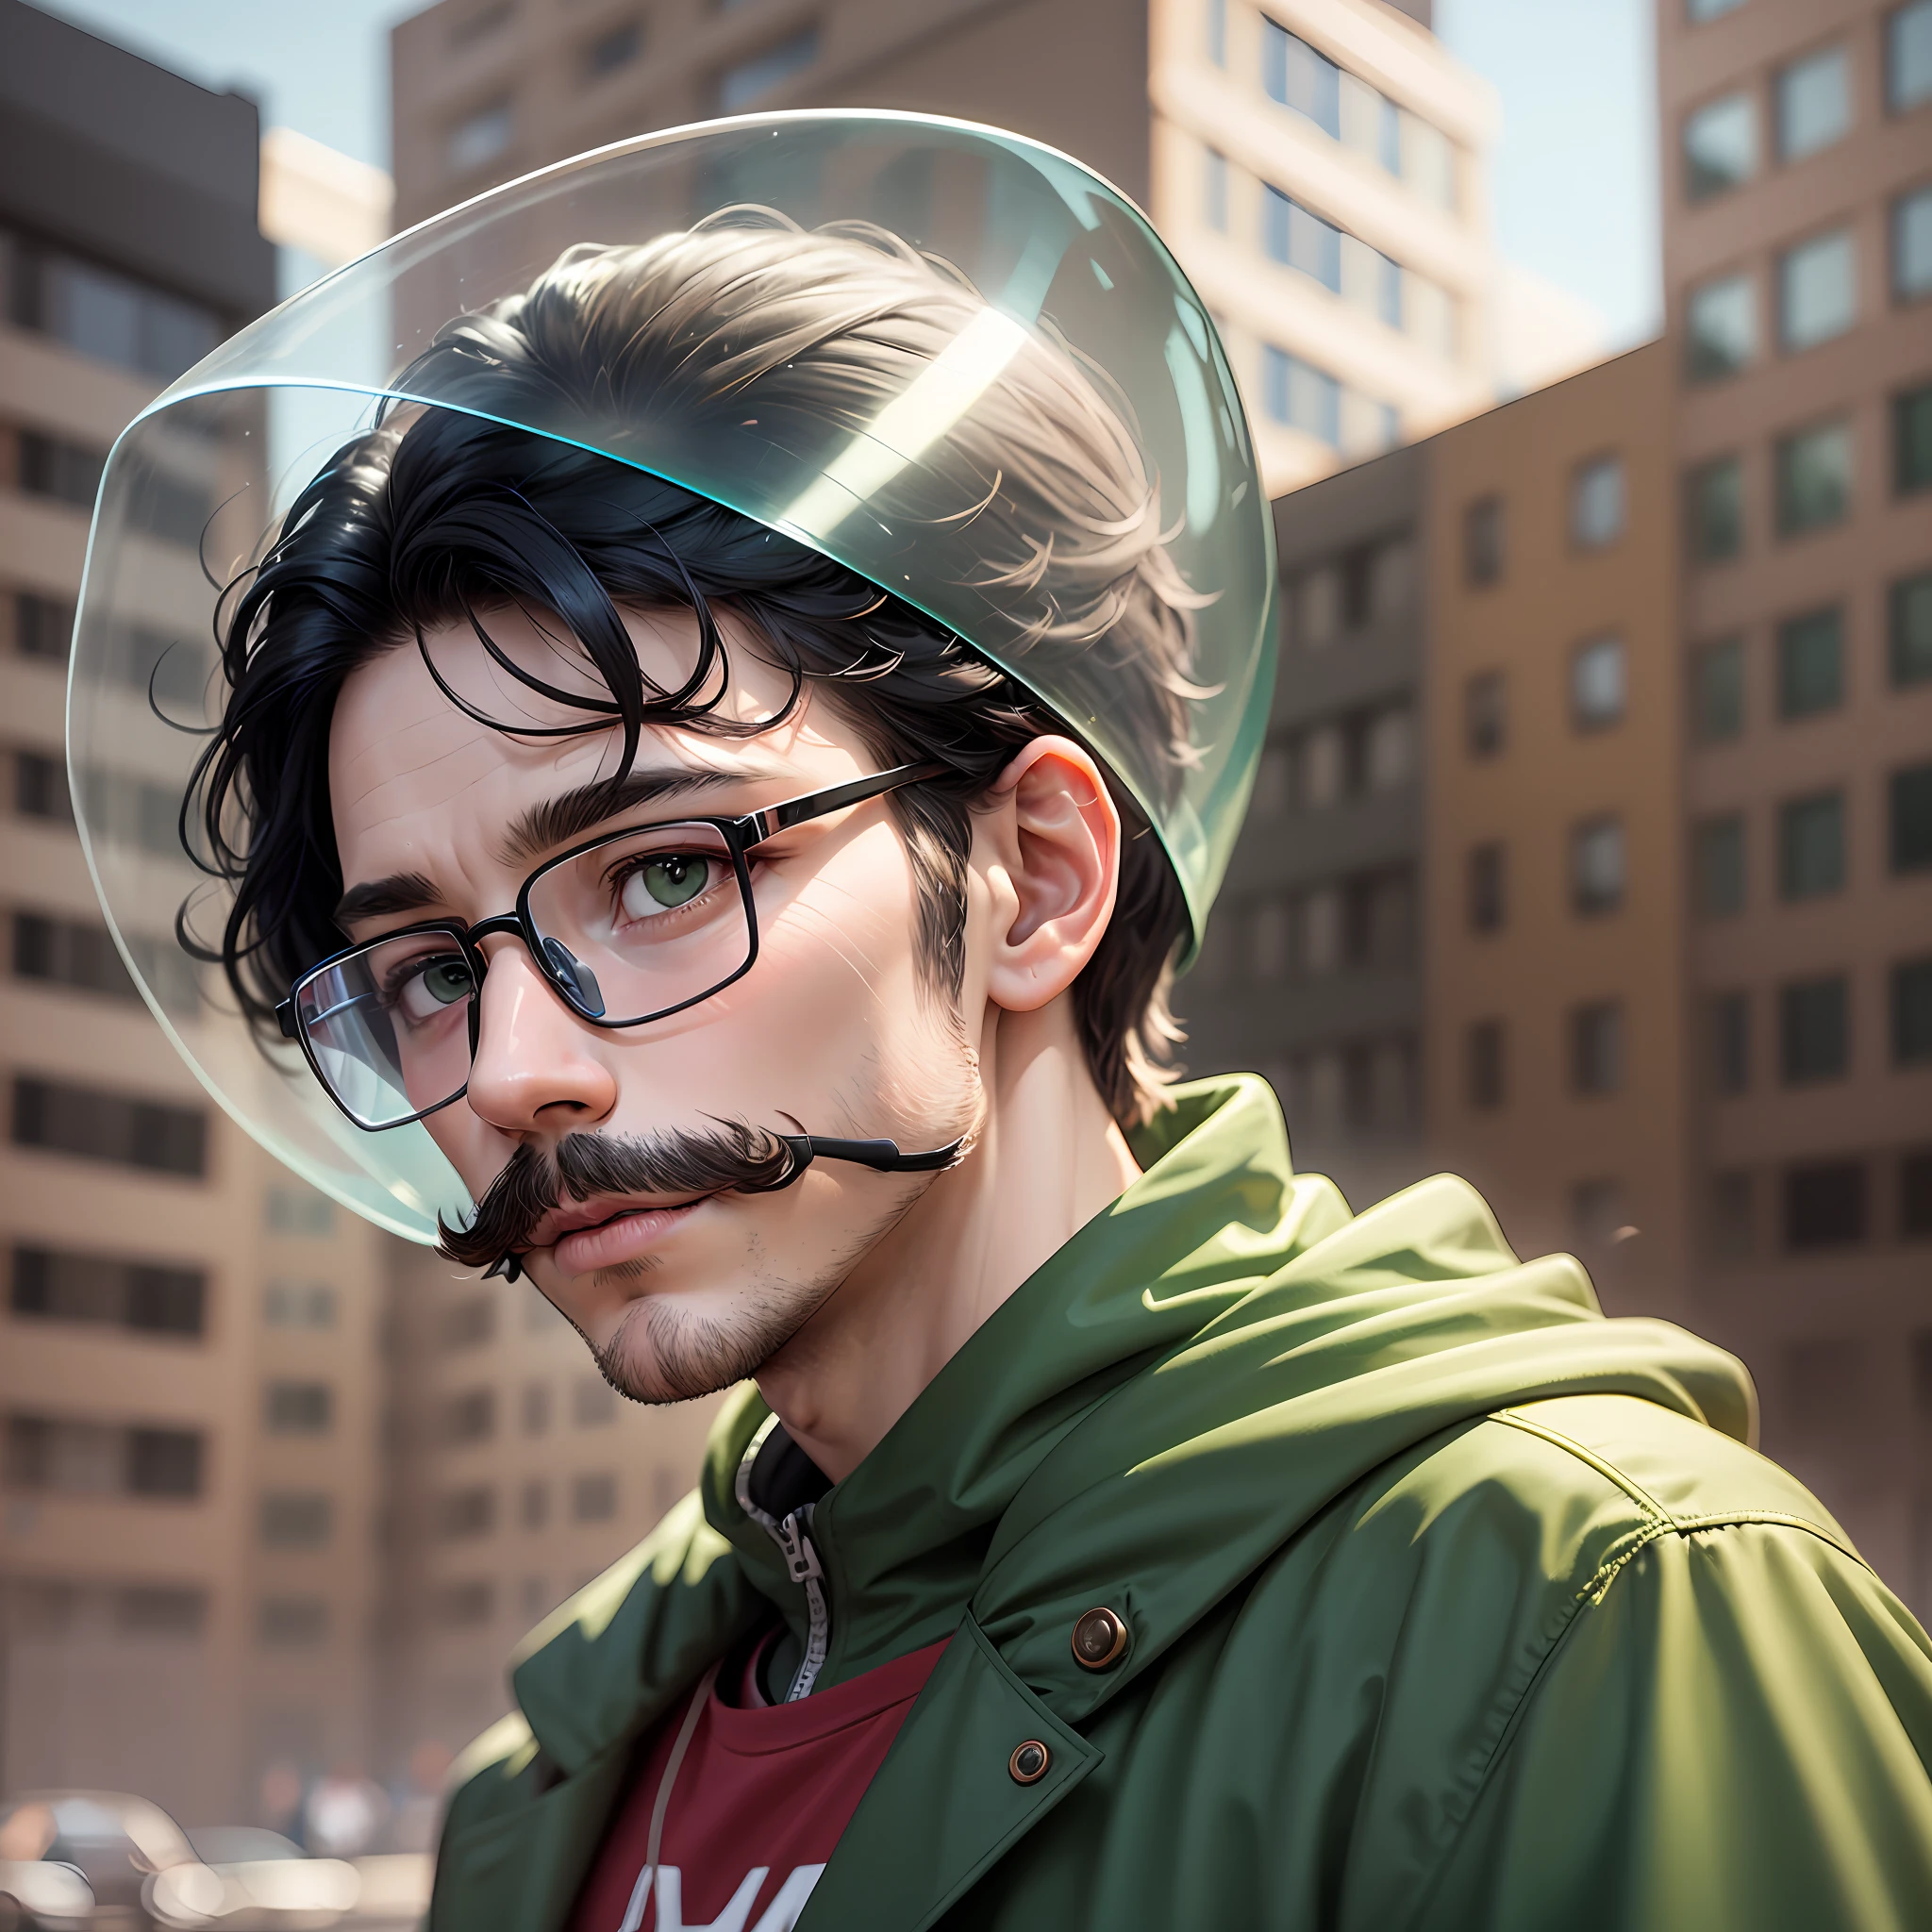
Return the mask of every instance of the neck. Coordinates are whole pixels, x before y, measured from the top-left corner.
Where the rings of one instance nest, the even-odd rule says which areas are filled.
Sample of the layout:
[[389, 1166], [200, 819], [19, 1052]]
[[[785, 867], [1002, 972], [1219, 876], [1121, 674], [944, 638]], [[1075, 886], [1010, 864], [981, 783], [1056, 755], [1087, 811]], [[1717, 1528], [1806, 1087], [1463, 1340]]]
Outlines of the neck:
[[988, 1100], [984, 1127], [965, 1161], [929, 1183], [902, 1218], [872, 1247], [802, 1331], [758, 1375], [760, 1391], [796, 1443], [836, 1482], [858, 1465], [970, 1336], [1052, 1255], [1138, 1176], [1140, 1170], [1087, 1071], [1068, 996], [1032, 1013], [992, 1012], [991, 1036], [981, 1043], [980, 1065]]

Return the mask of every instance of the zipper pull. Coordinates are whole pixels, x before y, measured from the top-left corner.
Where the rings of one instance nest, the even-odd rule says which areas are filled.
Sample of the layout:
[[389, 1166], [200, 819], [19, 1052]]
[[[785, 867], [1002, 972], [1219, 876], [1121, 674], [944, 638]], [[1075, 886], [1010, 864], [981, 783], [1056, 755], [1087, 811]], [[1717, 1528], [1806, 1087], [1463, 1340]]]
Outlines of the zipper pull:
[[805, 1511], [794, 1511], [775, 1524], [775, 1536], [786, 1561], [790, 1580], [797, 1584], [822, 1577], [824, 1573], [816, 1551], [806, 1529]]

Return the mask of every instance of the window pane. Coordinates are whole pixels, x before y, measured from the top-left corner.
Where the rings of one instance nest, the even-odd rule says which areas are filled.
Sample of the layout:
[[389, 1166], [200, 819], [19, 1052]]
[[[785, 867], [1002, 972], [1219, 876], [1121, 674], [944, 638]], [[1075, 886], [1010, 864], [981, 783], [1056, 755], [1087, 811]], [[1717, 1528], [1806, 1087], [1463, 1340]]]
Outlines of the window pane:
[[1582, 1095], [1601, 1096], [1619, 1091], [1623, 1084], [1624, 1059], [1624, 1030], [1621, 1005], [1609, 1001], [1588, 1004], [1574, 1010], [1571, 1019], [1571, 1070], [1573, 1090]]
[[1504, 673], [1491, 672], [1477, 675], [1470, 679], [1465, 690], [1465, 740], [1471, 758], [1485, 758], [1500, 755], [1507, 741], [1507, 689]]
[[626, 66], [636, 59], [641, 49], [642, 28], [639, 22], [631, 21], [606, 31], [591, 42], [584, 53], [584, 75], [587, 81], [599, 79]]
[[1836, 791], [1788, 801], [1781, 806], [1779, 816], [1779, 868], [1781, 895], [1790, 901], [1832, 893], [1841, 889], [1845, 877], [1842, 796]]
[[1205, 215], [1209, 226], [1220, 232], [1225, 232], [1228, 225], [1228, 165], [1225, 156], [1209, 148], [1205, 155]]
[[1741, 550], [1743, 519], [1741, 464], [1738, 457], [1728, 456], [1703, 463], [1690, 473], [1686, 488], [1687, 544], [1692, 558], [1700, 562], [1712, 562], [1735, 557]]
[[1850, 81], [1846, 52], [1840, 46], [1821, 51], [1782, 70], [1777, 77], [1776, 92], [1779, 153], [1784, 161], [1794, 161], [1839, 141], [1850, 126]]
[[1894, 397], [1892, 410], [1894, 471], [1894, 488], [1902, 494], [1932, 487], [1932, 384]]
[[1458, 203], [1455, 148], [1448, 137], [1431, 124], [1406, 108], [1398, 112], [1399, 131], [1400, 172], [1405, 183], [1427, 204], [1445, 212], [1454, 212]]
[[1227, 0], [1208, 0], [1207, 29], [1208, 45], [1209, 58], [1217, 66], [1225, 67], [1226, 58]]
[[508, 100], [496, 102], [474, 113], [453, 126], [446, 140], [446, 161], [452, 173], [461, 173], [483, 166], [508, 148], [513, 131], [512, 108]]
[[1473, 847], [1469, 855], [1467, 876], [1467, 917], [1470, 929], [1480, 934], [1501, 930], [1506, 921], [1506, 849], [1500, 841], [1491, 841]]
[[1848, 512], [1851, 493], [1852, 449], [1850, 426], [1842, 422], [1815, 426], [1779, 440], [1775, 454], [1778, 525], [1781, 534], [1793, 534], [1840, 523]]
[[1270, 185], [1264, 192], [1264, 248], [1269, 257], [1301, 272], [1334, 292], [1341, 292], [1341, 234], [1334, 225]]
[[1897, 1066], [1921, 1065], [1932, 1061], [1932, 956], [1897, 962], [1890, 971], [1890, 1013], [1891, 1057]]
[[1932, 869], [1932, 762], [1892, 772], [1889, 785], [1889, 844], [1890, 868], [1896, 874]]
[[1619, 723], [1624, 714], [1626, 700], [1626, 660], [1624, 641], [1618, 638], [1596, 639], [1576, 651], [1572, 665], [1572, 717], [1578, 730], [1598, 730]]
[[1740, 991], [1714, 995], [1707, 1006], [1711, 1076], [1716, 1092], [1733, 1097], [1747, 1091], [1750, 1083], [1750, 1011], [1748, 995]]
[[1786, 620], [1777, 626], [1779, 714], [1788, 720], [1837, 708], [1843, 700], [1842, 648], [1842, 611], [1836, 606]]
[[1889, 660], [1891, 680], [1895, 687], [1907, 687], [1932, 679], [1932, 571], [1926, 571], [1890, 585], [1889, 595]]
[[1841, 1077], [1847, 1070], [1849, 1055], [1849, 988], [1843, 975], [1833, 976], [1785, 986], [1779, 993], [1781, 1074], [1786, 1084], [1801, 1084]]
[[1340, 74], [1336, 64], [1271, 20], [1263, 19], [1263, 84], [1271, 97], [1309, 119], [1333, 138], [1340, 138]]
[[719, 84], [719, 107], [722, 113], [732, 114], [809, 66], [817, 58], [819, 42], [817, 26], [811, 26], [748, 60], [733, 66], [721, 76]]
[[1693, 381], [1709, 381], [1728, 376], [1747, 365], [1756, 357], [1757, 341], [1754, 288], [1749, 275], [1738, 274], [1706, 284], [1690, 291], [1687, 311], [1687, 373]]
[[1755, 108], [1749, 94], [1740, 92], [1707, 103], [1686, 117], [1683, 133], [1687, 192], [1691, 201], [1702, 200], [1742, 184], [1754, 175], [1758, 164]]
[[1625, 852], [1623, 824], [1613, 817], [1586, 822], [1572, 834], [1572, 892], [1574, 908], [1582, 915], [1596, 915], [1612, 911], [1622, 904], [1625, 886]]
[[1340, 441], [1340, 386], [1334, 377], [1270, 344], [1264, 348], [1263, 375], [1264, 404], [1269, 415], [1275, 421], [1297, 429], [1333, 447]]
[[1727, 813], [1705, 819], [1695, 827], [1692, 840], [1693, 887], [1697, 910], [1706, 918], [1734, 917], [1744, 908], [1746, 878], [1745, 824], [1740, 813]]
[[1932, 1236], [1932, 1150], [1909, 1152], [1899, 1162], [1899, 1231], [1907, 1239]]
[[1721, 18], [1744, 4], [1744, 0], [1686, 0], [1686, 17], [1693, 25]]
[[1888, 23], [1887, 50], [1888, 102], [1892, 111], [1901, 113], [1932, 98], [1932, 0], [1916, 0], [1896, 9]]
[[1471, 504], [1465, 511], [1463, 528], [1463, 555], [1465, 581], [1474, 588], [1500, 581], [1504, 567], [1504, 508], [1501, 497], [1491, 494]]
[[1691, 658], [1692, 726], [1696, 736], [1703, 742], [1724, 741], [1740, 736], [1744, 720], [1744, 656], [1741, 639], [1732, 638], [1703, 646]]
[[1850, 230], [1840, 230], [1812, 239], [1788, 251], [1781, 259], [1779, 273], [1781, 338], [1786, 350], [1800, 350], [1842, 334], [1856, 320], [1856, 260]]
[[1622, 534], [1624, 521], [1624, 475], [1621, 458], [1604, 456], [1586, 464], [1577, 471], [1573, 483], [1571, 525], [1574, 541], [1584, 547], [1602, 547], [1614, 541]]
[[1473, 1109], [1487, 1110], [1501, 1107], [1506, 1093], [1506, 1034], [1502, 1021], [1486, 1021], [1474, 1024], [1467, 1032], [1465, 1050], [1465, 1070], [1468, 1103]]
[[1785, 1175], [1785, 1240], [1794, 1251], [1856, 1243], [1864, 1238], [1866, 1220], [1866, 1180], [1862, 1163], [1837, 1162], [1794, 1168]]
[[1892, 210], [1892, 284], [1894, 295], [1904, 301], [1932, 293], [1932, 184], [1898, 199]]

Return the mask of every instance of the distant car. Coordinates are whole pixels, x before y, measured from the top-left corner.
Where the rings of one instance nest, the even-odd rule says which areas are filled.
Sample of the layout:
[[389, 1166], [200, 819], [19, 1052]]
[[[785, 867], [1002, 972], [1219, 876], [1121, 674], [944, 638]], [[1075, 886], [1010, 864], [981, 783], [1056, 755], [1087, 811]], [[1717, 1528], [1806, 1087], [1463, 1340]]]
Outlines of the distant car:
[[197, 1861], [187, 1837], [165, 1812], [145, 1799], [111, 1791], [70, 1790], [26, 1792], [0, 1805], [0, 1932], [23, 1931], [149, 1932], [156, 1923], [146, 1907], [142, 1891], [156, 1874]]

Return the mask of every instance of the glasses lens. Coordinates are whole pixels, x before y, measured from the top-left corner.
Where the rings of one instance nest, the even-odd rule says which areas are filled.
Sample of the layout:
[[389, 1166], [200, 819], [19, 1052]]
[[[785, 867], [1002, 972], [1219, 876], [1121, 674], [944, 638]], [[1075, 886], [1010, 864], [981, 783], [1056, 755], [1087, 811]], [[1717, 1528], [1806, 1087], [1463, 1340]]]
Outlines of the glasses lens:
[[468, 1081], [471, 1059], [469, 1008], [476, 990], [469, 962], [452, 934], [429, 930], [376, 941], [306, 981], [296, 995], [296, 1014], [324, 1080], [349, 1113], [364, 1126], [380, 1127], [412, 1118], [451, 1099]]
[[673, 824], [621, 835], [544, 872], [530, 888], [528, 907], [548, 966], [557, 982], [586, 1016], [611, 1024], [645, 1019], [703, 997], [737, 975], [751, 957], [751, 924], [728, 845], [718, 829], [700, 824]]

